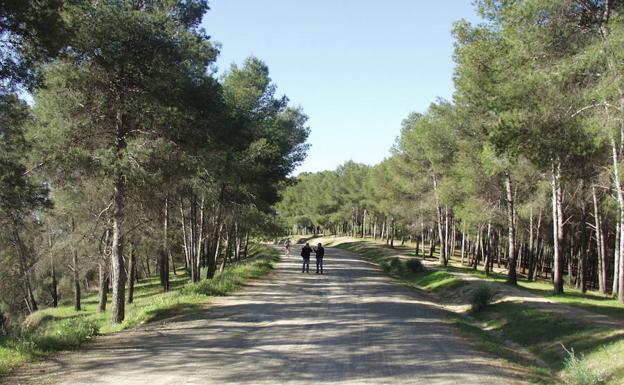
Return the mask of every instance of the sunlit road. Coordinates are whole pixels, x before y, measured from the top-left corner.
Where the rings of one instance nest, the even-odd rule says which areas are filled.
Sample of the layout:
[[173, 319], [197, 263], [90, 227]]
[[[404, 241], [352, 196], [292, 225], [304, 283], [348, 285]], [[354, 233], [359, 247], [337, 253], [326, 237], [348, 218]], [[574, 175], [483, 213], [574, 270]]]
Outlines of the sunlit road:
[[20, 378], [6, 379], [16, 383], [41, 384], [113, 384], [117, 385], [136, 384], [156, 385], [173, 384], [425, 384], [503, 384], [518, 383], [515, 375], [467, 345], [454, 329], [446, 313], [432, 306], [407, 289], [395, 283], [370, 264], [345, 251], [327, 248], [325, 275], [315, 275], [313, 265], [310, 274], [302, 274], [297, 250], [278, 264], [274, 272], [232, 296], [219, 299], [206, 310], [165, 325], [106, 337], [78, 352], [62, 354], [53, 360], [20, 372]]

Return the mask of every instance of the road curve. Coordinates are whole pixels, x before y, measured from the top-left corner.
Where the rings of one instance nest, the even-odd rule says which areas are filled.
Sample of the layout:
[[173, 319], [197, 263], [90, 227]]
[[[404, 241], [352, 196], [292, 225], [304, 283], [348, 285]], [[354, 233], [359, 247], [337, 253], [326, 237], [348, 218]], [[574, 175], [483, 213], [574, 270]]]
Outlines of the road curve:
[[115, 385], [240, 384], [462, 384], [521, 384], [515, 374], [466, 344], [452, 326], [448, 315], [411, 291], [395, 283], [371, 264], [347, 251], [327, 248], [325, 260], [325, 275], [301, 274], [299, 256], [284, 257], [269, 276], [256, 281], [233, 296], [219, 298], [205, 310], [169, 323], [101, 338], [80, 351], [60, 354], [53, 359], [18, 372], [16, 377], [3, 379], [11, 384]]

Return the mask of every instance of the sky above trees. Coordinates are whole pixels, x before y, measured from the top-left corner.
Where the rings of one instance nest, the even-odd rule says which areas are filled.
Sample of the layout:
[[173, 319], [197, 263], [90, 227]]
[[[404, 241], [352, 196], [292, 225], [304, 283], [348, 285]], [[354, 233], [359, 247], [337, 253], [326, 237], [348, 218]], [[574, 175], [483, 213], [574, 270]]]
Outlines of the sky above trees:
[[393, 0], [382, 3], [370, 0], [325, 0], [313, 1], [295, 0], [211, 0], [211, 10], [204, 16], [203, 25], [215, 41], [223, 44], [217, 64], [220, 73], [226, 70], [232, 62], [241, 63], [250, 53], [264, 60], [271, 69], [271, 77], [279, 86], [278, 93], [288, 95], [293, 105], [303, 105], [309, 118], [311, 148], [307, 160], [294, 172], [329, 170], [349, 159], [373, 165], [389, 155], [389, 149], [399, 134], [402, 120], [412, 111], [423, 112], [436, 97], [450, 99], [453, 92], [453, 40], [451, 34], [452, 22], [464, 18], [475, 23], [478, 19], [470, 0], [450, 0], [443, 3], [405, 0]]

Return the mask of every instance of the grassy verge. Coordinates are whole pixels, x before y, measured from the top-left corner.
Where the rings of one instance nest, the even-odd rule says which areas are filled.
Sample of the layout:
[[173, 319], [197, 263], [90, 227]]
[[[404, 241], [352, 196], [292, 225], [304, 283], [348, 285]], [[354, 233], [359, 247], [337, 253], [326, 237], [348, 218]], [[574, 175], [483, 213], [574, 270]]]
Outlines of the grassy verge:
[[[500, 302], [487, 306], [479, 312], [464, 313], [457, 316], [456, 321], [461, 332], [479, 349], [496, 355], [526, 374], [527, 379], [535, 383], [546, 384], [558, 383], [595, 385], [599, 384], [624, 385], [624, 330], [601, 328], [538, 310], [519, 302]], [[486, 276], [483, 272], [455, 266], [433, 270], [422, 270], [409, 267], [404, 260], [397, 258], [398, 254], [405, 255], [401, 250], [391, 249], [369, 241], [338, 240], [332, 243], [331, 237], [320, 241], [335, 247], [352, 251], [377, 264], [390, 275], [400, 280], [402, 284], [434, 295], [437, 301], [447, 305], [462, 305], [466, 308], [470, 307], [471, 295], [479, 285], [489, 281], [505, 282], [505, 277], [499, 273]], [[553, 297], [548, 284], [536, 282], [521, 282], [522, 287], [538, 295], [548, 297], [563, 303], [599, 313], [622, 317], [622, 307], [617, 302], [593, 293], [584, 293], [570, 289], [565, 296]], [[482, 279], [475, 281], [463, 281], [456, 273], [467, 273]], [[574, 359], [570, 359], [567, 350], [574, 353]]]
[[257, 244], [251, 251], [251, 256], [259, 256], [237, 265], [229, 266], [222, 273], [218, 273], [212, 280], [205, 280], [195, 283], [189, 282], [187, 275], [180, 271], [171, 277], [171, 292], [162, 293], [158, 277], [146, 279], [135, 286], [134, 304], [126, 305], [126, 316], [123, 323], [114, 325], [110, 321], [110, 312], [97, 313], [97, 293], [91, 293], [82, 299], [82, 311], [75, 311], [72, 305], [61, 306], [42, 310], [33, 314], [24, 322], [21, 335], [0, 337], [0, 375], [4, 374], [21, 364], [41, 359], [51, 352], [73, 349], [100, 334], [112, 333], [134, 327], [172, 315], [184, 314], [196, 311], [209, 301], [211, 296], [219, 296], [226, 295], [239, 288], [248, 280], [268, 273], [272, 268], [272, 263], [278, 259], [278, 253], [275, 249]]
[[[536, 310], [518, 302], [500, 302], [486, 307], [485, 309], [472, 315], [477, 322], [465, 320], [464, 323], [478, 328], [482, 331], [478, 338], [482, 339], [494, 332], [503, 340], [510, 341], [526, 349], [542, 360], [551, 371], [570, 384], [622, 384], [624, 379], [624, 330], [603, 328], [576, 322], [575, 320]], [[571, 362], [566, 351], [574, 352], [576, 359]], [[589, 375], [595, 376], [594, 380], [586, 380]]]
[[[564, 295], [554, 295], [551, 282], [540, 281], [536, 282], [519, 279], [517, 287], [526, 291], [553, 301], [592, 312], [609, 316], [624, 321], [624, 304], [606, 295], [593, 291], [584, 293], [580, 290], [566, 286]], [[388, 247], [381, 241], [370, 239], [324, 237], [310, 242], [319, 241], [335, 247], [342, 248], [359, 254], [377, 263], [381, 262], [382, 259], [399, 255], [410, 256], [414, 255], [413, 251], [414, 245], [407, 244], [402, 246], [398, 245], [393, 248]], [[449, 266], [436, 268], [437, 270], [452, 274], [452, 273], [467, 274], [485, 280], [501, 283], [506, 283], [506, 274], [497, 272], [486, 275], [484, 271], [461, 265], [458, 260], [453, 260]]]

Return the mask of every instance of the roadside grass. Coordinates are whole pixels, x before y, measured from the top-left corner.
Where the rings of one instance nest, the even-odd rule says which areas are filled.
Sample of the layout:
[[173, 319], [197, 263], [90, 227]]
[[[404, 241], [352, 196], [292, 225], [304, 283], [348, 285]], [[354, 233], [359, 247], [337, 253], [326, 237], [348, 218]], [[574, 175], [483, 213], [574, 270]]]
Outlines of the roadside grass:
[[491, 333], [484, 332], [480, 327], [465, 317], [458, 316], [454, 319], [461, 334], [465, 337], [467, 342], [478, 350], [491, 354], [504, 360], [512, 368], [522, 374], [522, 377], [534, 384], [552, 385], [557, 383], [557, 378], [553, 372], [548, 368], [540, 366], [530, 359], [522, 355], [515, 349], [502, 342], [500, 339]]
[[595, 372], [601, 372], [608, 380], [608, 384], [622, 384], [624, 379], [624, 330], [620, 330], [593, 326], [577, 322], [557, 315], [536, 310], [518, 302], [501, 302], [488, 306], [480, 312], [473, 313], [472, 317], [477, 321], [464, 320], [460, 323], [464, 331], [469, 326], [480, 330], [473, 330], [475, 336], [479, 339], [484, 339], [493, 332], [499, 335], [503, 340], [510, 341], [526, 349], [545, 363], [549, 369], [563, 377], [567, 376], [571, 368], [563, 366], [567, 355], [566, 350], [573, 350], [579, 359], [579, 363], [585, 364]]
[[272, 268], [272, 263], [279, 258], [277, 250], [263, 245], [255, 245], [250, 251], [251, 258], [239, 264], [230, 266], [210, 280], [191, 283], [185, 271], [179, 270], [177, 275], [170, 275], [172, 289], [167, 293], [162, 293], [158, 277], [147, 278], [135, 285], [134, 304], [126, 304], [126, 317], [122, 324], [113, 325], [110, 321], [110, 308], [104, 313], [97, 313], [98, 293], [90, 293], [82, 298], [82, 311], [75, 311], [71, 304], [41, 310], [31, 315], [23, 322], [21, 330], [13, 335], [0, 337], [0, 375], [5, 374], [21, 364], [42, 359], [51, 352], [73, 349], [101, 334], [113, 333], [165, 318], [172, 315], [180, 315], [196, 312], [214, 296], [226, 295], [241, 287], [247, 280], [267, 274]]

